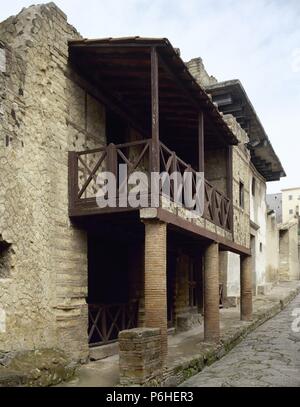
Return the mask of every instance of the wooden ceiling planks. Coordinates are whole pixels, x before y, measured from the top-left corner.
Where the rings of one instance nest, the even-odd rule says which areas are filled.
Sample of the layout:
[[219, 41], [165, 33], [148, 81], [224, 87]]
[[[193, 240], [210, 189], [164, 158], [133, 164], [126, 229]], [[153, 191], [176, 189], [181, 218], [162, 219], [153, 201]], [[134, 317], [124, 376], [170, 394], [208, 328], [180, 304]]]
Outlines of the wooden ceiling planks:
[[220, 142], [224, 144], [236, 144], [237, 140], [206, 93], [196, 82], [177, 53], [167, 39], [148, 39], [135, 37], [117, 39], [83, 40], [70, 41], [70, 60], [88, 80], [92, 80], [99, 87], [104, 89], [106, 94], [111, 94], [113, 99], [125, 107], [129, 116], [136, 119], [139, 128], [144, 127], [144, 133], [150, 134], [151, 126], [151, 66], [150, 51], [153, 46], [158, 47], [160, 119], [164, 126], [168, 126], [173, 130], [181, 131], [187, 128], [189, 132], [194, 129], [196, 139], [198, 130], [198, 115], [200, 111], [204, 112], [205, 119], [206, 137], [211, 137], [211, 142]]

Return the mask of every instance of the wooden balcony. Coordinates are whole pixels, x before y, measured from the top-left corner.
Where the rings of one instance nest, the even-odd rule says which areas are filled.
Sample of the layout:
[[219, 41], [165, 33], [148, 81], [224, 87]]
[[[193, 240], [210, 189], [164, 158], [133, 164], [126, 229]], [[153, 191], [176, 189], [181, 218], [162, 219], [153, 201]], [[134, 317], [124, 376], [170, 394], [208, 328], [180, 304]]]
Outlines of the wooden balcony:
[[[137, 208], [119, 207], [119, 195], [116, 196], [116, 208], [106, 208], [102, 209], [97, 205], [96, 196], [99, 189], [99, 185], [97, 185], [97, 178], [100, 173], [104, 171], [109, 171], [116, 175], [117, 183], [117, 190], [121, 190], [122, 186], [126, 183], [129, 176], [135, 171], [141, 171], [150, 179], [153, 160], [152, 159], [153, 152], [152, 139], [146, 139], [117, 145], [113, 144], [96, 149], [79, 152], [69, 152], [69, 212], [71, 217], [100, 214], [141, 209]], [[205, 196], [204, 211], [203, 217], [218, 226], [228, 231], [232, 231], [232, 201], [228, 198], [207, 181], [205, 180], [204, 192]], [[186, 172], [192, 173], [192, 177], [193, 193], [196, 193], [196, 171], [188, 164], [178, 157], [174, 151], [172, 151], [161, 142], [159, 142], [159, 164], [160, 172], [166, 172], [170, 174], [176, 171], [182, 175]], [[120, 181], [118, 174], [118, 169], [120, 164], [127, 164], [128, 171], [126, 180]], [[170, 194], [170, 199], [174, 202], [174, 191], [171, 183]], [[145, 191], [149, 198], [150, 200], [150, 191]]]

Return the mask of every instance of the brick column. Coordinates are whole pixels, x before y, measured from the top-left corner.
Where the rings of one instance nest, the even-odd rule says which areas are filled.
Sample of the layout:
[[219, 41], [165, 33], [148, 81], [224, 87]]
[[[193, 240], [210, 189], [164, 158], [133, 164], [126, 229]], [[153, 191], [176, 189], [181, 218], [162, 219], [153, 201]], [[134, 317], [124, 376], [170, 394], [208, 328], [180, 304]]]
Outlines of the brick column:
[[241, 256], [241, 273], [240, 284], [241, 290], [240, 297], [240, 302], [241, 320], [246, 321], [250, 321], [252, 318], [252, 256]]
[[219, 341], [220, 335], [219, 306], [219, 245], [216, 243], [212, 243], [206, 248], [204, 258], [204, 340], [208, 342], [215, 342]]
[[150, 328], [160, 328], [161, 332], [161, 346], [162, 364], [164, 364], [167, 356], [167, 247], [167, 224], [155, 220], [144, 221], [145, 227], [145, 327]]

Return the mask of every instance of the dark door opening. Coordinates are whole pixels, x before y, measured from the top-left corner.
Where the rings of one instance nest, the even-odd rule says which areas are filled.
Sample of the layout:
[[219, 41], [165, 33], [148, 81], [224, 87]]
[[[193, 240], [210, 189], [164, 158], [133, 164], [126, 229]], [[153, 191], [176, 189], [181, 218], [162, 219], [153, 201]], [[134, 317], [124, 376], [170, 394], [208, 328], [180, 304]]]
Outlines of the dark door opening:
[[136, 302], [131, 302], [129, 296], [129, 257], [128, 243], [124, 242], [117, 244], [115, 239], [101, 238], [91, 235], [88, 240], [88, 295], [89, 317], [89, 327], [88, 329], [90, 346], [101, 345], [117, 341], [119, 332], [126, 329], [135, 328], [137, 321], [138, 306]]
[[174, 326], [174, 294], [175, 286], [176, 266], [177, 264], [176, 257], [175, 253], [171, 252], [168, 252], [167, 261], [167, 307], [168, 327], [170, 328]]

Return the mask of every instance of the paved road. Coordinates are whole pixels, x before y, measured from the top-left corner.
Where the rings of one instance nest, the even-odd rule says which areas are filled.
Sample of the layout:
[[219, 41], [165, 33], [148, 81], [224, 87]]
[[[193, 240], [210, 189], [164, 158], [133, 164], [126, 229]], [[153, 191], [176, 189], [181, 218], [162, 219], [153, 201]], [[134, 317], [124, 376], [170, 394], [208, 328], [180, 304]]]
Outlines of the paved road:
[[286, 309], [272, 319], [268, 321], [252, 333], [221, 360], [206, 368], [200, 373], [182, 384], [182, 386], [197, 387], [281, 387], [287, 386], [300, 387], [300, 333], [294, 332], [292, 328], [292, 322], [297, 328], [297, 324], [292, 314], [298, 308], [300, 313], [300, 294]]

